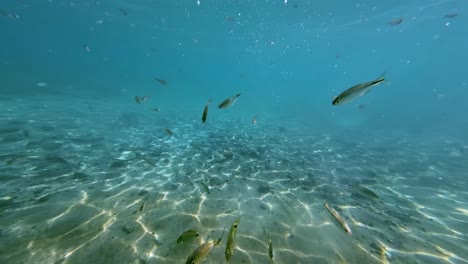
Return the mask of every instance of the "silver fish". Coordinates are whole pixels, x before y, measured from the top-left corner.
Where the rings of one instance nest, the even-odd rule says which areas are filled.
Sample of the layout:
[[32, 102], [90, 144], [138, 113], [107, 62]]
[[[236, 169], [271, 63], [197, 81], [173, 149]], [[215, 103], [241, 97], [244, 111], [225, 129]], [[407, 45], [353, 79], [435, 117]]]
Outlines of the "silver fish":
[[332, 102], [333, 105], [341, 105], [349, 102], [367, 93], [368, 93], [372, 86], [378, 85], [384, 81], [384, 74], [380, 76], [375, 80], [368, 82], [360, 84], [355, 85], [348, 89], [343, 92], [335, 98]]
[[325, 208], [329, 211], [329, 213], [333, 215], [336, 220], [340, 223], [346, 232], [347, 234], [352, 235], [352, 232], [349, 226], [346, 222], [333, 207], [329, 206], [328, 203], [326, 203], [324, 204]]
[[190, 229], [181, 234], [177, 240], [177, 243], [183, 243], [187, 240], [191, 238], [198, 237], [199, 235], [197, 231], [192, 229]]
[[204, 260], [206, 259], [213, 249], [213, 248], [221, 243], [223, 235], [224, 235], [224, 230], [223, 233], [219, 239], [211, 239], [199, 246], [188, 258], [186, 262], [186, 264], [196, 264], [200, 263]]
[[236, 102], [238, 98], [241, 94], [240, 93], [236, 95], [226, 99], [218, 105], [218, 108], [223, 109], [223, 108], [227, 108], [231, 106]]
[[240, 218], [238, 218], [233, 224], [229, 232], [227, 241], [225, 253], [226, 261], [229, 261], [232, 256], [233, 256], [235, 245], [235, 239], [237, 231], [238, 225], [240, 222]]

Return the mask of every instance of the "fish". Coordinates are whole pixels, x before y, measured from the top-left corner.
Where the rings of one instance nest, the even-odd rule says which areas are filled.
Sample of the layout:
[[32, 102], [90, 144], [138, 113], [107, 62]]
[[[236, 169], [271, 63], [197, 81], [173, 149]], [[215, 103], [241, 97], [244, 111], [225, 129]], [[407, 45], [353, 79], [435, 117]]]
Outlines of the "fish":
[[257, 122], [257, 116], [254, 116], [251, 122], [253, 122], [251, 123], [255, 125]]
[[218, 105], [218, 108], [222, 109], [227, 108], [231, 106], [236, 102], [238, 98], [241, 94], [240, 93], [236, 95], [226, 99]]
[[346, 232], [347, 234], [352, 235], [352, 232], [349, 226], [345, 221], [339, 214], [335, 209], [328, 205], [329, 204], [325, 202], [324, 206], [329, 212], [329, 213], [333, 215], [336, 220], [340, 223]]
[[204, 110], [202, 116], [202, 123], [205, 123], [207, 118], [208, 112], [208, 106], [211, 101], [211, 99], [209, 99], [204, 108]]
[[1, 10], [0, 11], [0, 15], [10, 18], [14, 19], [18, 19], [20, 18], [19, 15], [11, 13]]
[[138, 96], [135, 96], [135, 101], [140, 104], [141, 103], [146, 101], [149, 97], [150, 96], [140, 96], [142, 97]]
[[147, 200], [144, 200], [139, 208], [139, 212], [142, 212], [144, 208], [146, 201]]
[[454, 18], [459, 14], [455, 13], [447, 13], [449, 14], [445, 14], [444, 17], [445, 18]]
[[158, 82], [163, 85], [167, 85], [167, 82], [165, 80], [154, 77], [154, 79]]
[[155, 107], [157, 108], [152, 109], [153, 111], [158, 112], [160, 111], [160, 108]]
[[269, 243], [269, 255], [270, 259], [273, 259], [274, 255], [273, 257], [273, 247], [271, 238], [269, 235], [268, 239]]
[[151, 160], [143, 156], [141, 156], [141, 159], [147, 163], [148, 165], [152, 166], [156, 166], [156, 164]]
[[229, 261], [233, 255], [235, 246], [235, 238], [237, 231], [238, 225], [240, 222], [240, 218], [237, 218], [231, 227], [228, 235], [226, 247], [225, 252], [226, 261]]
[[204, 183], [200, 181], [197, 182], [201, 185], [202, 185], [205, 190], [207, 194], [210, 194], [210, 190], [208, 186]]
[[167, 135], [172, 136], [173, 134], [173, 132], [168, 128], [164, 128], [164, 132], [165, 131]]
[[189, 239], [191, 238], [198, 237], [199, 237], [199, 233], [196, 230], [190, 229], [181, 234], [177, 240], [177, 242], [178, 244], [183, 243]]
[[235, 22], [234, 18], [233, 18], [230, 16], [225, 16], [224, 19], [229, 22]]
[[84, 49], [88, 52], [91, 52], [91, 49], [89, 48], [90, 47], [85, 44], [82, 45]]
[[396, 18], [398, 19], [394, 19], [388, 22], [388, 24], [393, 26], [401, 24], [403, 22], [403, 18]]
[[386, 74], [383, 74], [380, 76], [375, 80], [360, 84], [355, 85], [341, 93], [332, 101], [332, 105], [341, 105], [350, 102], [355, 99], [369, 92], [372, 86], [374, 86], [380, 84], [384, 81], [384, 75]]
[[18, 155], [5, 162], [5, 165], [11, 165], [17, 161], [18, 160], [25, 159], [23, 158], [27, 158], [30, 156], [22, 154], [20, 155]]
[[118, 9], [126, 16], [128, 15], [127, 11], [121, 8]]
[[370, 197], [375, 199], [379, 199], [379, 196], [374, 192], [367, 188], [357, 184], [351, 184], [351, 186], [361, 193], [362, 193]]
[[220, 238], [216, 239], [211, 239], [199, 246], [188, 258], [186, 262], [186, 264], [197, 264], [202, 262], [211, 252], [214, 248], [216, 246], [220, 244], [222, 240], [224, 233], [224, 229], [223, 232]]

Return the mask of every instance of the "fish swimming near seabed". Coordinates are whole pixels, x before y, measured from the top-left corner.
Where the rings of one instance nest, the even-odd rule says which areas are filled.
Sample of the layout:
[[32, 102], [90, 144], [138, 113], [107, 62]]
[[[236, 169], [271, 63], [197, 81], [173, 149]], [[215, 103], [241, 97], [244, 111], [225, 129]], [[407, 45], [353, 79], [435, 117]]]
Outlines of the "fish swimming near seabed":
[[268, 239], [269, 243], [269, 255], [270, 259], [273, 259], [274, 255], [273, 257], [273, 247], [271, 238], [269, 235]]
[[205, 190], [205, 191], [208, 195], [210, 194], [210, 190], [209, 188], [205, 183], [201, 181], [197, 181], [197, 183], [199, 183]]
[[211, 239], [199, 246], [188, 258], [186, 262], [186, 264], [198, 264], [205, 260], [214, 248], [216, 246], [220, 244], [221, 244], [225, 229], [224, 229], [222, 234], [220, 238], [216, 239]]
[[140, 206], [139, 208], [139, 212], [142, 212], [145, 206], [146, 202], [146, 200], [144, 200]]
[[196, 230], [190, 229], [181, 234], [177, 240], [177, 242], [178, 244], [183, 243], [189, 239], [200, 236], [199, 235], [199, 234]]
[[378, 199], [379, 199], [379, 197], [376, 193], [369, 189], [358, 184], [351, 184], [352, 187], [358, 191], [358, 192], [363, 194], [371, 198]]
[[325, 207], [329, 212], [342, 226], [346, 232], [347, 234], [352, 235], [352, 232], [349, 226], [346, 222], [339, 214], [335, 209], [328, 205], [328, 203], [325, 203], [324, 205]]
[[164, 128], [165, 133], [169, 136], [172, 136], [173, 135], [173, 131], [168, 128]]
[[233, 255], [235, 247], [235, 238], [237, 233], [237, 229], [240, 222], [240, 218], [237, 218], [231, 227], [230, 231], [229, 232], [226, 247], [225, 253], [226, 261], [229, 261]]
[[208, 113], [208, 106], [211, 101], [211, 99], [209, 99], [204, 108], [204, 110], [202, 116], [202, 123], [205, 123], [207, 119]]
[[231, 106], [236, 102], [238, 98], [241, 94], [240, 93], [238, 94], [226, 99], [218, 105], [218, 108], [222, 109], [227, 108]]
[[376, 85], [381, 84], [385, 79], [385, 73], [384, 73], [375, 80], [360, 84], [355, 85], [338, 95], [332, 102], [333, 105], [341, 105], [350, 102], [355, 99], [369, 92], [372, 87]]

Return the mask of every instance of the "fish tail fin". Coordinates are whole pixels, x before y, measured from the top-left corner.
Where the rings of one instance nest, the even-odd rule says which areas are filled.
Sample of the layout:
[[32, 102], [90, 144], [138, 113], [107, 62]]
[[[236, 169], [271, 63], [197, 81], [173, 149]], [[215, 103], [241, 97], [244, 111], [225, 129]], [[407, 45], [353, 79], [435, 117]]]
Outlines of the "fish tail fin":
[[386, 71], [382, 73], [375, 81], [377, 83], [387, 84], [391, 84], [391, 82], [390, 81], [386, 79]]
[[384, 80], [386, 75], [386, 71], [385, 71], [376, 79], [379, 80], [383, 81]]

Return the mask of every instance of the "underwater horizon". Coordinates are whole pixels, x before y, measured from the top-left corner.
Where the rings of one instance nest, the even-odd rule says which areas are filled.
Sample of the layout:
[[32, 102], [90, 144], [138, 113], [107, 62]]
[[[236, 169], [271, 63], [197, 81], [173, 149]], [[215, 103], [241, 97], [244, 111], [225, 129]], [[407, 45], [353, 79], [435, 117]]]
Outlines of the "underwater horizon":
[[159, 0], [115, 1], [5, 0], [0, 5], [0, 264], [35, 263], [278, 263], [468, 263], [468, 49], [468, 1], [459, 0], [360, 1], [252, 0]]

